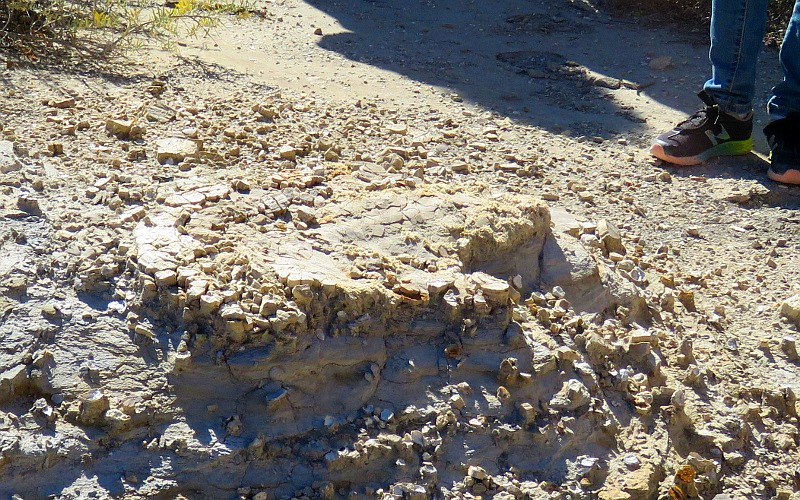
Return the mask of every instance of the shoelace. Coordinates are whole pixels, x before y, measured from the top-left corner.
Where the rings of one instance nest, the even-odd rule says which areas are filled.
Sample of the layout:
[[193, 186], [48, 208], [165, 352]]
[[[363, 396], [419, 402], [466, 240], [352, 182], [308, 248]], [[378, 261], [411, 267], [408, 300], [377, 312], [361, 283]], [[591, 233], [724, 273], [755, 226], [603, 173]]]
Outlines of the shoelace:
[[675, 127], [676, 129], [691, 128], [696, 128], [703, 124], [707, 120], [711, 117], [713, 117], [713, 121], [716, 125], [720, 115], [719, 108], [716, 104], [712, 106], [706, 106], [699, 109], [693, 114], [685, 120], [681, 122]]

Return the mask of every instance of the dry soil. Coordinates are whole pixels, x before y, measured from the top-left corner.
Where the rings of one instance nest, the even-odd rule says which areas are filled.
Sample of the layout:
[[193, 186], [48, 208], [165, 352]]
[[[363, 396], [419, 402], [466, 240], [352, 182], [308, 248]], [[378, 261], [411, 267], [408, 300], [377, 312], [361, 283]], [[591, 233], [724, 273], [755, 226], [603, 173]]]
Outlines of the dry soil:
[[[694, 96], [708, 72], [704, 34], [614, 17], [582, 1], [282, 1], [257, 5], [262, 15], [230, 20], [213, 38], [179, 40], [180, 55], [150, 48], [109, 69], [82, 64], [8, 64], [0, 80], [0, 498], [494, 498], [499, 499], [800, 498], [797, 323], [800, 318], [798, 189], [766, 181], [763, 137], [752, 154], [685, 169], [662, 164], [647, 155], [650, 141], [700, 104]], [[759, 107], [780, 75], [775, 51], [764, 49], [758, 91]]]

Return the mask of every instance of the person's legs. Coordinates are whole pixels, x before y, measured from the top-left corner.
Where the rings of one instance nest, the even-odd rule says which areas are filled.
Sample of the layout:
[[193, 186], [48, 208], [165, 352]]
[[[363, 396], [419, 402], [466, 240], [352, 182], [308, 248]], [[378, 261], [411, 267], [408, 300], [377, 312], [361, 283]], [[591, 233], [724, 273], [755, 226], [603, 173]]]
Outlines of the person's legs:
[[713, 0], [710, 35], [712, 44], [708, 55], [712, 66], [712, 77], [704, 85], [704, 89], [720, 107], [721, 111], [728, 113], [745, 114], [752, 110], [756, 75], [756, 65], [758, 54], [762, 47], [767, 18], [768, 0]]
[[695, 165], [715, 156], [747, 154], [752, 148], [752, 115], [757, 57], [762, 45], [766, 25], [768, 0], [713, 0], [711, 26], [711, 47], [709, 54], [713, 76], [705, 83], [700, 96], [706, 106], [686, 120], [657, 138], [651, 148], [651, 154], [664, 161], [682, 165]]
[[784, 77], [783, 81], [773, 88], [773, 94], [768, 103], [767, 108], [772, 121], [763, 129], [770, 146], [770, 165], [767, 176], [775, 181], [792, 184], [800, 184], [800, 0], [796, 0], [794, 7], [780, 51], [779, 57]]
[[784, 80], [773, 88], [773, 94], [768, 104], [768, 112], [773, 120], [785, 118], [791, 113], [800, 113], [800, 0], [796, 0], [792, 15], [787, 28], [780, 52], [780, 61], [784, 76]]

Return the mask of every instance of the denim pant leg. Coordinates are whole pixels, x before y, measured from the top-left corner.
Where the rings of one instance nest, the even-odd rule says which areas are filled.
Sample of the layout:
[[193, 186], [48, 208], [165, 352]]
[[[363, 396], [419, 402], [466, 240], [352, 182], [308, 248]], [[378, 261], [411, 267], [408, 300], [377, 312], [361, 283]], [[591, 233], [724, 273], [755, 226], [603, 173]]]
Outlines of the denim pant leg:
[[704, 85], [704, 89], [720, 106], [723, 111], [734, 113], [748, 113], [753, 107], [757, 56], [762, 46], [767, 17], [768, 0], [713, 0], [711, 23], [711, 48], [709, 54], [712, 67], [712, 77]]
[[768, 104], [768, 111], [772, 119], [785, 118], [790, 112], [800, 113], [800, 0], [796, 0], [793, 11], [780, 51], [780, 59], [784, 80], [772, 89], [773, 94]]

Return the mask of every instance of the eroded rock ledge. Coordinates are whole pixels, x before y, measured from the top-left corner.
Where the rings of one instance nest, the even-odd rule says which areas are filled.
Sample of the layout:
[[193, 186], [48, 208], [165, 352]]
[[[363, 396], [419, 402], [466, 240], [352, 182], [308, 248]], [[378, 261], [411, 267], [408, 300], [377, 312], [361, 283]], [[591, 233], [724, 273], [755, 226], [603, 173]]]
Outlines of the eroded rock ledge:
[[[191, 185], [165, 199], [165, 207], [142, 218], [136, 226], [131, 255], [139, 275], [141, 310], [128, 318], [140, 342], [153, 342], [167, 324], [186, 329], [173, 355], [173, 384], [187, 422], [175, 430], [181, 437], [158, 445], [215, 454], [218, 446], [284, 471], [310, 468], [295, 484], [313, 484], [309, 477], [324, 476], [337, 489], [366, 484], [397, 483], [404, 494], [430, 495], [438, 484], [455, 484], [464, 476], [460, 444], [467, 435], [481, 443], [475, 455], [501, 456], [539, 476], [564, 477], [563, 453], [586, 448], [587, 440], [603, 448], [613, 442], [619, 429], [592, 368], [584, 362], [577, 377], [562, 381], [556, 370], [578, 366], [584, 346], [597, 364], [621, 350], [598, 337], [584, 335], [620, 311], [625, 322], [644, 318], [641, 295], [614, 271], [603, 270], [564, 225], [566, 214], [555, 227], [546, 206], [534, 197], [456, 193], [432, 187], [421, 191], [395, 190], [363, 193], [362, 167], [335, 177], [335, 192], [352, 193], [318, 210], [303, 205], [301, 192], [295, 197], [256, 190], [233, 192], [218, 186]], [[225, 436], [217, 436], [219, 443], [204, 446], [197, 430], [209, 419], [222, 419]], [[556, 415], [572, 415], [569, 434], [560, 419], [543, 418], [542, 408]], [[508, 480], [506, 491], [538, 490], [538, 484], [515, 486]], [[427, 470], [422, 483], [409, 472]], [[552, 450], [530, 458], [530, 448]], [[496, 489], [502, 478], [488, 480], [486, 487]], [[588, 303], [572, 305], [568, 299], [572, 295]], [[546, 426], [534, 434], [526, 429], [541, 423]], [[646, 369], [658, 373], [658, 357]], [[276, 492], [292, 487], [275, 483]]]

